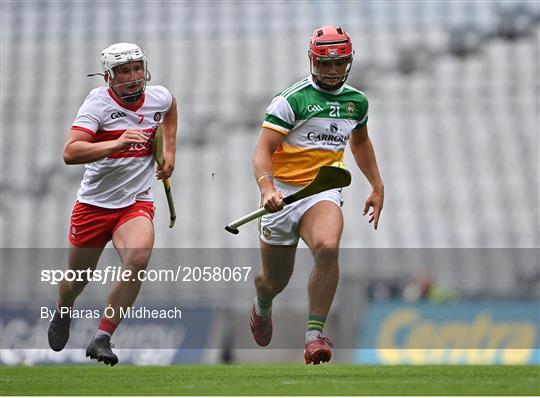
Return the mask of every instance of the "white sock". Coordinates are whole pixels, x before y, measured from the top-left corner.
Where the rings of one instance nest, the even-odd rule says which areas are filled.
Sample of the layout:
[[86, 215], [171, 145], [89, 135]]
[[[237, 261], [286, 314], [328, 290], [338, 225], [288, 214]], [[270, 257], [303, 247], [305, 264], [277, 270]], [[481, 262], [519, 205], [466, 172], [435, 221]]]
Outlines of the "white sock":
[[263, 316], [268, 316], [271, 314], [272, 308], [272, 304], [268, 307], [267, 308], [261, 307], [261, 305], [259, 301], [259, 298], [256, 296], [254, 300], [255, 306], [255, 310], [258, 315]]
[[97, 329], [94, 335], [94, 340], [105, 335], [110, 337], [113, 336], [109, 333], [100, 329]]
[[320, 331], [316, 330], [306, 331], [306, 343], [310, 342], [316, 339], [323, 334]]

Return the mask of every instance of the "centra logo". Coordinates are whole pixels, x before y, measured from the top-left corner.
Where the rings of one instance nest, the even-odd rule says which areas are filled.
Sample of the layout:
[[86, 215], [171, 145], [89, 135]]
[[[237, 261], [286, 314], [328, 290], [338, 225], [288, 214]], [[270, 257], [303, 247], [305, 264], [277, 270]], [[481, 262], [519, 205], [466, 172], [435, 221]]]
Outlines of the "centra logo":
[[311, 104], [307, 106], [308, 113], [309, 112], [316, 112], [323, 111], [323, 109], [320, 105], [316, 104]]
[[123, 112], [114, 112], [110, 115], [111, 119], [115, 119], [127, 117], [127, 115]]

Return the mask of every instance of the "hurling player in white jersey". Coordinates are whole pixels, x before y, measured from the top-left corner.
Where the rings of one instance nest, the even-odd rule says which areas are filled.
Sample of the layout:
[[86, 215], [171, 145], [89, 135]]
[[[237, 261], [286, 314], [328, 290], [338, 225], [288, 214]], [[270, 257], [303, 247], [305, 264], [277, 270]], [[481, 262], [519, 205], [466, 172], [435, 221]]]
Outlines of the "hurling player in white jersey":
[[310, 41], [309, 53], [311, 76], [290, 87], [277, 96], [268, 107], [254, 154], [253, 167], [256, 180], [260, 189], [263, 205], [270, 213], [260, 219], [260, 237], [262, 268], [255, 278], [256, 294], [249, 324], [255, 340], [260, 346], [269, 345], [272, 335], [272, 299], [286, 287], [293, 272], [295, 253], [299, 238], [303, 239], [313, 253], [314, 265], [308, 283], [309, 312], [304, 357], [306, 364], [330, 361], [333, 345], [329, 338], [323, 335], [323, 330], [337, 287], [339, 274], [338, 259], [339, 244], [343, 226], [341, 190], [329, 190], [284, 207], [282, 200], [286, 192], [291, 193], [310, 183], [321, 166], [343, 160], [343, 152], [347, 141], [358, 166], [373, 187], [362, 208], [365, 216], [371, 208], [369, 219], [377, 230], [384, 199], [384, 188], [367, 128], [367, 99], [365, 94], [354, 88], [344, 84], [349, 74], [353, 58], [352, 40], [341, 27], [323, 26], [315, 31]]
[[[155, 172], [158, 179], [165, 180], [171, 176], [175, 162], [177, 119], [176, 101], [168, 89], [162, 86], [146, 86], [150, 77], [145, 54], [137, 45], [129, 43], [116, 43], [102, 50], [101, 63], [107, 85], [92, 90], [83, 103], [71, 128], [64, 150], [63, 158], [66, 164], [86, 164], [86, 169], [71, 216], [69, 231], [68, 269], [73, 270], [95, 269], [103, 249], [108, 242], [112, 242], [121, 259], [123, 272], [130, 269], [132, 277], [125, 281], [114, 281], [107, 297], [103, 313], [96, 331], [86, 351], [86, 356], [114, 366], [119, 360], [111, 349], [111, 337], [121, 320], [121, 308], [126, 309], [133, 305], [141, 286], [137, 273], [147, 267], [154, 241], [154, 207], [151, 189], [154, 176], [154, 162], [152, 156], [152, 147], [155, 131], [161, 122], [164, 132], [164, 165]], [[48, 330], [49, 344], [54, 351], [61, 351], [68, 342], [71, 317], [70, 312], [75, 300], [85, 287], [87, 281], [64, 281], [59, 284], [59, 296], [56, 311]]]

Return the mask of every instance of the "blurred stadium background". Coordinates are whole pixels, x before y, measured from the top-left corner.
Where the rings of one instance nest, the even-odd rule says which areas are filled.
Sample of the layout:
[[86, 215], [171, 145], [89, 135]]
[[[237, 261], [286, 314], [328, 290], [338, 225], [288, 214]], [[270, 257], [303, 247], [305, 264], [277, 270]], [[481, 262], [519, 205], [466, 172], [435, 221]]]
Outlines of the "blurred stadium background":
[[[329, 333], [342, 339], [337, 361], [367, 363], [538, 363], [540, 324], [538, 312], [540, 289], [539, 239], [540, 3], [536, 1], [378, 1], [173, 1], [119, 2], [1, 1], [1, 220], [3, 332], [20, 342], [46, 330], [46, 321], [34, 319], [27, 303], [54, 304], [56, 289], [40, 282], [31, 263], [41, 255], [33, 249], [65, 248], [68, 220], [84, 168], [64, 165], [60, 154], [76, 111], [90, 90], [103, 83], [99, 77], [87, 78], [86, 74], [100, 71], [100, 51], [115, 41], [137, 42], [147, 53], [153, 83], [166, 85], [178, 99], [180, 120], [176, 171], [172, 180], [178, 215], [177, 225], [170, 231], [164, 196], [157, 183], [156, 256], [174, 263], [179, 248], [191, 249], [189, 256], [222, 255], [218, 248], [233, 248], [252, 257], [258, 242], [255, 224], [244, 227], [239, 236], [227, 235], [222, 226], [258, 206], [258, 191], [251, 172], [251, 156], [265, 110], [274, 94], [308, 74], [307, 43], [313, 29], [324, 24], [341, 24], [351, 35], [356, 54], [348, 83], [364, 91], [370, 100], [369, 128], [386, 188], [386, 201], [380, 230], [375, 233], [360, 212], [369, 187], [347, 152], [346, 161], [353, 174], [353, 185], [345, 192], [342, 279], [329, 323]], [[277, 349], [260, 351], [248, 340], [247, 313], [254, 292], [251, 282], [240, 286], [171, 285], [144, 284], [139, 302], [178, 303], [204, 312], [213, 332], [207, 333], [208, 323], [188, 326], [189, 333], [205, 337], [193, 352], [165, 355], [163, 361], [300, 361], [305, 322], [307, 253], [286, 292], [276, 300]], [[486, 313], [494, 326], [532, 327], [533, 339], [519, 342], [520, 353], [505, 356], [503, 343], [490, 346], [496, 354], [469, 356], [450, 351], [441, 356], [424, 351], [405, 358], [381, 354], [376, 344], [380, 329], [393, 315], [411, 308], [425, 321], [443, 327], [452, 308], [454, 326], [474, 328]], [[81, 361], [84, 355], [17, 351], [4, 339], [1, 358], [3, 363]], [[90, 286], [81, 299], [88, 303], [101, 303], [104, 286]], [[20, 265], [8, 261], [14, 250], [32, 260]], [[144, 355], [130, 358], [137, 363], [146, 363]], [[423, 348], [448, 348], [437, 344]]]

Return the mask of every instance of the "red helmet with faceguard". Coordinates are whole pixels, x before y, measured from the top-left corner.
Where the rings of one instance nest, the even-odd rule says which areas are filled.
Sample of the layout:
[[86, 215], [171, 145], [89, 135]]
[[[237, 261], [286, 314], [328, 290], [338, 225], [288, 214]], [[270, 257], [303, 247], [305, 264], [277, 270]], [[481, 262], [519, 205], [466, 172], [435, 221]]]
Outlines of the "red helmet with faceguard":
[[[310, 59], [310, 67], [311, 73], [318, 84], [321, 88], [334, 90], [342, 86], [346, 80], [350, 72], [352, 64], [354, 52], [352, 46], [352, 41], [346, 32], [340, 27], [329, 25], [315, 30], [310, 40], [310, 46], [308, 54]], [[318, 69], [320, 62], [329, 61], [343, 59], [347, 62], [346, 68], [344, 73], [339, 75], [329, 75], [320, 73]], [[325, 77], [339, 78], [341, 80], [336, 84], [330, 85], [321, 80]]]

